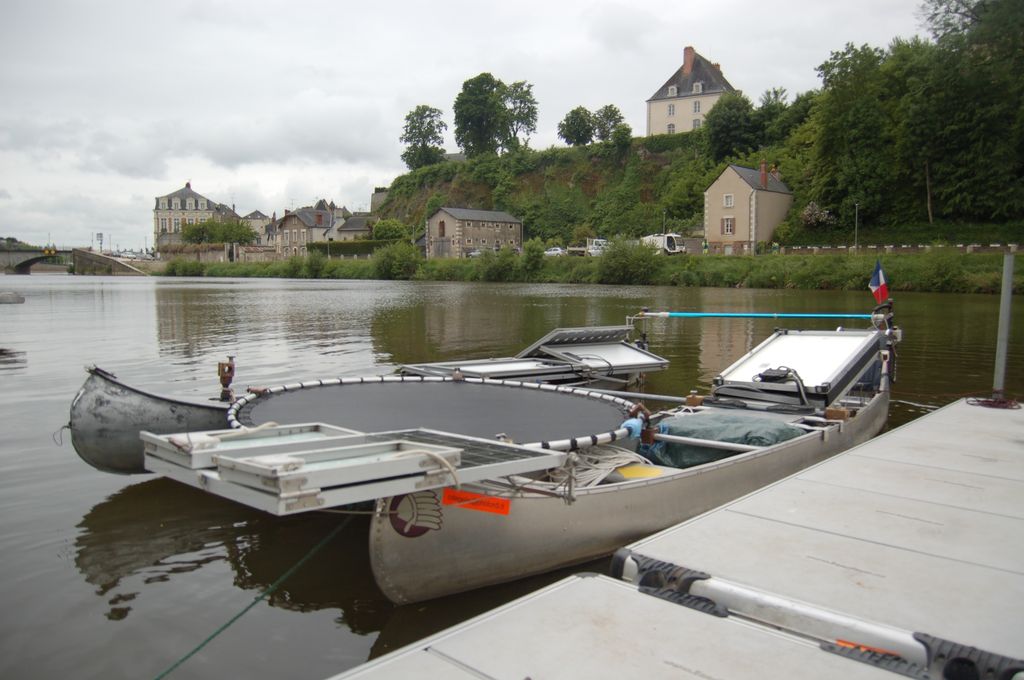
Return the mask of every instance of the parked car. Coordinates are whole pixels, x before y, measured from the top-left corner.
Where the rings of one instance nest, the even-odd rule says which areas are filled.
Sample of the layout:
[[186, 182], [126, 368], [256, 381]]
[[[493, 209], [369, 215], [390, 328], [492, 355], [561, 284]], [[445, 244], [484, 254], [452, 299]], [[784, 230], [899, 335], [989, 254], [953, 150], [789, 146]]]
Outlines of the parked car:
[[466, 255], [466, 257], [472, 258], [476, 258], [481, 256], [483, 252], [477, 249], [476, 249], [469, 251]]
[[607, 247], [607, 240], [603, 239], [595, 239], [589, 240], [588, 238], [588, 244], [586, 254], [589, 256], [598, 256], [602, 255]]
[[544, 253], [545, 256], [563, 256], [567, 255], [567, 251], [563, 248], [555, 246], [547, 249]]

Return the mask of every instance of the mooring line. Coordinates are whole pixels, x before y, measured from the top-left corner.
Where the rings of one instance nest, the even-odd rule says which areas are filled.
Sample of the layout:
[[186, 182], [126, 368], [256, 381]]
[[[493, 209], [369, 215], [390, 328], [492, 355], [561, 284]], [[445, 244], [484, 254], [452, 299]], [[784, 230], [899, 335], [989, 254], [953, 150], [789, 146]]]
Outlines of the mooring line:
[[346, 518], [294, 565], [266, 589], [262, 592], [248, 605], [210, 635], [197, 646], [167, 669], [155, 677], [155, 680], [161, 680], [166, 677], [198, 652], [257, 604], [270, 595], [289, 577], [317, 553], [351, 521], [352, 516]]

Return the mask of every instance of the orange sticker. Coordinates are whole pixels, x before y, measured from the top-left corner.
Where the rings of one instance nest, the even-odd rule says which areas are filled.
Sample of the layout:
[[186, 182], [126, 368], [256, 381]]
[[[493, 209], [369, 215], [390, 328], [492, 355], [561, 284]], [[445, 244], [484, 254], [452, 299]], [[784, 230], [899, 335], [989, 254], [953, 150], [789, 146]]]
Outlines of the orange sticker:
[[450, 488], [444, 488], [441, 502], [445, 505], [452, 505], [469, 509], [503, 515], [508, 515], [510, 511], [510, 500], [481, 494], [457, 490]]

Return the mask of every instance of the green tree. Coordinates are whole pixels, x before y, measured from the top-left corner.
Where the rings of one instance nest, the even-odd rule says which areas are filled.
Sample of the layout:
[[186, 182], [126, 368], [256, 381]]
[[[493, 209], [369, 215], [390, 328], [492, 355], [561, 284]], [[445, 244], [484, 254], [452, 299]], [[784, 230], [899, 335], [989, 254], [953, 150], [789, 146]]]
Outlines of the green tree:
[[462, 89], [454, 103], [455, 139], [460, 148], [469, 156], [496, 153], [499, 147], [507, 138], [509, 128], [507, 111], [503, 97], [505, 86], [490, 74], [485, 72], [464, 82]]
[[418, 249], [413, 245], [407, 242], [397, 242], [375, 250], [373, 256], [374, 268], [377, 278], [388, 280], [407, 280], [413, 278], [422, 261], [422, 257]]
[[584, 107], [580, 106], [570, 111], [558, 125], [558, 134], [566, 143], [572, 146], [582, 146], [593, 142], [594, 126], [593, 114]]
[[200, 223], [189, 225], [185, 225], [182, 229], [182, 240], [187, 243], [230, 243], [249, 244], [256, 241], [258, 235], [246, 224], [238, 221], [222, 222], [211, 219]]
[[776, 123], [785, 113], [788, 107], [786, 100], [787, 96], [786, 89], [777, 87], [765, 91], [761, 96], [760, 103], [752, 116], [758, 142], [762, 146], [770, 146], [781, 143], [786, 138], [775, 136], [780, 132]]
[[740, 155], [757, 147], [758, 137], [752, 104], [746, 96], [736, 92], [730, 92], [723, 95], [706, 115], [705, 122], [711, 154], [717, 162], [729, 156]]
[[832, 53], [830, 59], [817, 68], [824, 85], [813, 112], [817, 125], [810, 199], [836, 214], [841, 224], [852, 224], [855, 209], [864, 223], [880, 219], [887, 214], [893, 188], [898, 186], [898, 164], [895, 157], [895, 141], [890, 123], [893, 93], [882, 73], [885, 51], [865, 45], [860, 47], [847, 44], [843, 51]]
[[405, 239], [409, 237], [410, 231], [406, 225], [402, 224], [398, 219], [388, 218], [379, 221], [374, 224], [372, 230], [372, 238], [376, 240], [392, 240]]
[[[507, 128], [503, 143], [504, 149], [513, 149], [528, 145], [530, 134], [535, 133], [538, 114], [538, 104], [532, 92], [532, 85], [524, 81], [517, 81], [500, 89], [506, 112], [505, 117]], [[520, 141], [520, 135], [526, 137]]]
[[610, 141], [616, 126], [624, 122], [624, 118], [620, 110], [616, 106], [608, 104], [597, 110], [592, 114], [593, 118], [594, 134], [599, 141]]
[[411, 170], [438, 163], [444, 160], [443, 134], [447, 126], [441, 118], [442, 113], [439, 109], [420, 104], [406, 115], [403, 133], [400, 138], [401, 143], [407, 144], [406, 150], [402, 153], [401, 158]]

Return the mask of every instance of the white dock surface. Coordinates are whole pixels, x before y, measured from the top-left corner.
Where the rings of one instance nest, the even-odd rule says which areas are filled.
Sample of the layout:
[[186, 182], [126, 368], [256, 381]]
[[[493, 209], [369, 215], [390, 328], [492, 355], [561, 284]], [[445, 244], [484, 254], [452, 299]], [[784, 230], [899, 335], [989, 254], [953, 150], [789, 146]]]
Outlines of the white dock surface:
[[[717, 579], [767, 592], [778, 597], [911, 632], [920, 632], [1008, 657], [1024, 659], [1024, 410], [988, 409], [959, 401], [814, 467], [628, 547], [633, 553], [705, 572]], [[602, 577], [573, 577], [336, 677], [599, 678], [897, 678], [901, 675], [822, 651], [814, 642], [733, 616], [718, 618], [638, 592], [635, 585]]]

